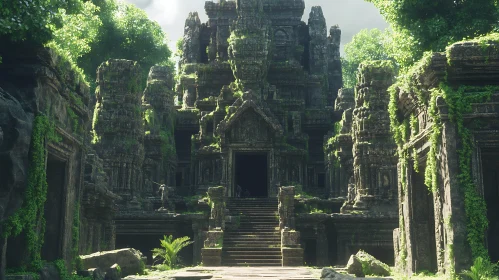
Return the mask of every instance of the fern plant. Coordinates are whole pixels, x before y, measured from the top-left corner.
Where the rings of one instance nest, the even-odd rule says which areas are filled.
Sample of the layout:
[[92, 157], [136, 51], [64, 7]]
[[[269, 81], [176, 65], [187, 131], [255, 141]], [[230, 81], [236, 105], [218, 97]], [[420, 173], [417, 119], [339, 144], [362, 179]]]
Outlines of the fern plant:
[[163, 260], [163, 264], [167, 266], [172, 269], [178, 267], [180, 259], [177, 254], [184, 248], [195, 242], [190, 241], [190, 237], [186, 236], [173, 239], [172, 235], [169, 236], [165, 235], [160, 241], [160, 248], [154, 248], [152, 251], [154, 260], [158, 257]]
[[470, 269], [471, 270], [467, 270], [463, 271], [463, 274], [467, 276], [473, 280], [494, 280], [499, 279], [495, 274], [499, 267], [498, 264], [495, 264], [486, 259], [484, 259], [481, 257], [477, 257], [474, 261], [473, 267], [472, 265]]

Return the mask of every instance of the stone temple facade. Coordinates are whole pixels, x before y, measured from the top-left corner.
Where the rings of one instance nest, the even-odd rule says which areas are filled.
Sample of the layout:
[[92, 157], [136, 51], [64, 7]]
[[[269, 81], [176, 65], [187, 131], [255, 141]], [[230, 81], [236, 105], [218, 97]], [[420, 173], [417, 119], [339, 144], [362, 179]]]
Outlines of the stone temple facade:
[[[475, 256], [487, 253], [492, 261], [499, 259], [497, 202], [499, 198], [497, 170], [498, 116], [497, 87], [499, 62], [496, 44], [457, 43], [445, 54], [435, 53], [413, 73], [409, 86], [394, 86], [395, 66], [389, 61], [365, 62], [359, 66], [358, 83], [354, 89], [342, 88], [340, 45], [341, 29], [327, 26], [320, 6], [311, 8], [307, 24], [301, 20], [306, 8], [303, 0], [205, 1], [208, 22], [202, 24], [194, 11], [186, 20], [177, 76], [166, 67], [153, 66], [146, 81], [141, 81], [141, 66], [132, 60], [114, 59], [102, 63], [98, 70], [94, 105], [87, 86], [78, 79], [78, 75], [53, 52], [42, 47], [23, 44], [1, 45], [0, 84], [0, 222], [0, 279], [7, 268], [28, 266], [39, 258], [49, 261], [63, 258], [69, 270], [75, 266], [76, 255], [127, 247], [137, 248], [153, 262], [151, 251], [164, 235], [188, 236], [195, 242], [181, 253], [185, 264], [224, 265], [344, 265], [360, 248], [408, 275], [425, 270], [447, 274], [469, 268]], [[469, 216], [470, 196], [480, 203], [471, 205], [481, 211], [474, 219]], [[34, 236], [44, 236], [43, 247], [31, 242]], [[471, 96], [464, 107], [458, 96]], [[36, 213], [19, 220], [16, 213]], [[32, 199], [33, 192], [46, 200]], [[444, 94], [460, 90], [460, 95]]]

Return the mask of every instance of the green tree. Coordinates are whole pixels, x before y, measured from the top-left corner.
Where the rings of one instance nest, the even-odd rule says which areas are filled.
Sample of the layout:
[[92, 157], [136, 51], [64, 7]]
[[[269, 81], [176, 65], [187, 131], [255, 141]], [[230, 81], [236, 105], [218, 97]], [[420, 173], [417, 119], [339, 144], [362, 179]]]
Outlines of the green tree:
[[153, 255], [153, 259], [157, 257], [163, 259], [163, 264], [167, 265], [171, 269], [178, 267], [179, 260], [178, 253], [184, 248], [193, 243], [188, 236], [186, 236], [174, 239], [172, 235], [168, 236], [165, 235], [163, 239], [160, 242], [160, 248], [156, 248], [152, 250]]
[[[400, 65], [405, 66], [409, 65], [420, 59], [425, 51], [443, 51], [449, 44], [460, 40], [486, 34], [492, 31], [498, 20], [497, 0], [416, 0], [365, 0], [373, 3], [390, 24], [394, 32], [394, 42], [399, 51], [396, 58]], [[411, 55], [405, 55], [401, 52], [407, 52]]]
[[381, 60], [392, 59], [388, 52], [387, 45], [391, 34], [388, 30], [382, 31], [376, 28], [371, 30], [365, 29], [362, 30], [354, 36], [351, 42], [345, 45], [345, 55], [342, 62], [343, 72], [344, 86], [349, 88], [354, 87], [357, 82], [357, 70], [360, 63], [367, 60]]
[[72, 13], [77, 11], [80, 6], [80, 0], [6, 0], [0, 2], [0, 35], [6, 35], [10, 40], [17, 41], [22, 41], [27, 40], [41, 43], [45, 43], [52, 38], [52, 28], [53, 24], [57, 23], [59, 18], [58, 13], [59, 9], [65, 9]]
[[76, 71], [81, 73], [82, 70], [76, 65], [77, 59], [90, 52], [91, 50], [90, 44], [94, 42], [102, 23], [97, 13], [100, 9], [91, 2], [83, 2], [81, 5], [78, 13], [71, 14], [67, 14], [66, 10], [61, 8], [58, 11], [57, 16], [60, 22], [58, 29], [54, 23], [52, 26], [52, 39], [45, 45], [53, 49], [70, 63]]
[[145, 86], [145, 79], [147, 76], [150, 68], [154, 65], [169, 65], [173, 70], [173, 64], [170, 60], [171, 52], [167, 44], [166, 36], [157, 22], [151, 21], [143, 10], [139, 9], [133, 5], [113, 0], [92, 0], [93, 3], [100, 8], [99, 15], [103, 25], [100, 27], [98, 38], [91, 45], [91, 51], [80, 58], [79, 63], [90, 77], [91, 82], [95, 81], [97, 67], [104, 61], [114, 58], [119, 59], [128, 59], [138, 61], [142, 68], [143, 74], [143, 86]]

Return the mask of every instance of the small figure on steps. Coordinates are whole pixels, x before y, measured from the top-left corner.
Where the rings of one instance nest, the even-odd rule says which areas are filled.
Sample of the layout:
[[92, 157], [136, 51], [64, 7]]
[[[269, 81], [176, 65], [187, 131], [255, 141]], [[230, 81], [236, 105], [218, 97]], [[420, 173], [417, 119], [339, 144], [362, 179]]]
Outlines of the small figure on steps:
[[242, 189], [240, 185], [237, 185], [236, 196], [236, 197], [240, 198], [241, 197]]

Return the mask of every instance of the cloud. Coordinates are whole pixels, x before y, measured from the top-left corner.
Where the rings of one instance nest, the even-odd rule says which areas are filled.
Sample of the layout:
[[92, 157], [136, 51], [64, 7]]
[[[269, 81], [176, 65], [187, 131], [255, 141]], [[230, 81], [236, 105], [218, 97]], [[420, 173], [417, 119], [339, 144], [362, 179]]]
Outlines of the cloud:
[[[388, 26], [372, 3], [365, 2], [364, 0], [305, 0], [306, 6], [304, 14], [303, 21], [307, 22], [310, 11], [312, 6], [321, 6], [328, 25], [330, 26], [338, 24], [342, 30], [342, 50], [346, 43], [351, 41], [352, 37], [362, 29], [367, 28], [369, 29], [374, 28], [384, 29]], [[183, 36], [183, 31], [185, 20], [189, 12], [196, 11], [199, 13], [202, 22], [207, 22], [207, 17], [204, 11], [205, 0], [125, 0], [125, 2], [133, 3], [138, 7], [145, 10], [150, 18], [158, 22], [169, 37], [170, 41], [169, 45], [173, 49], [177, 40]]]

